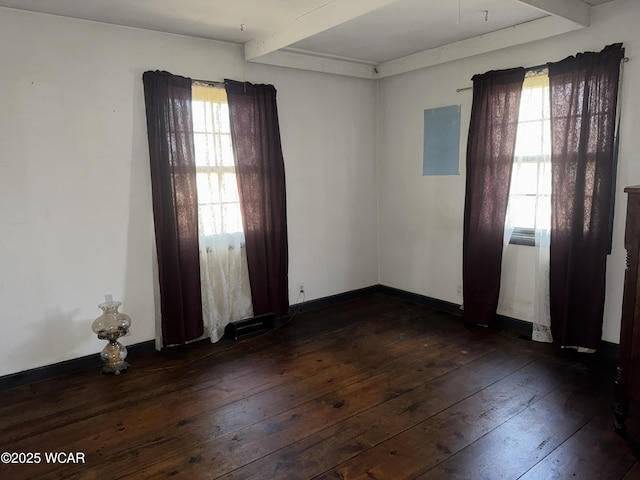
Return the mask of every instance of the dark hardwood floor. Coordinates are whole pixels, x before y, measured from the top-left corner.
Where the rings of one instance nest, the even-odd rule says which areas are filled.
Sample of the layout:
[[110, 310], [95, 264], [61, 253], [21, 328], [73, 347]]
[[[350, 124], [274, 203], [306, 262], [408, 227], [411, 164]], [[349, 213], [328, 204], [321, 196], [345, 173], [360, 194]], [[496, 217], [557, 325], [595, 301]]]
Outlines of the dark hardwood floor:
[[[215, 345], [205, 342], [129, 359], [133, 368], [120, 376], [102, 376], [95, 370], [64, 376], [0, 392], [0, 452], [41, 453], [39, 464], [0, 464], [0, 478], [5, 479], [139, 479], [174, 478], [197, 479], [421, 479], [640, 479], [640, 467], [636, 459], [640, 437], [639, 409], [631, 405], [627, 438], [613, 432], [612, 395], [613, 366], [590, 361], [492, 329], [465, 328], [460, 318], [390, 296], [377, 294], [295, 316], [288, 325], [267, 335], [238, 342], [224, 340]], [[81, 453], [78, 463], [48, 463], [45, 452]]]

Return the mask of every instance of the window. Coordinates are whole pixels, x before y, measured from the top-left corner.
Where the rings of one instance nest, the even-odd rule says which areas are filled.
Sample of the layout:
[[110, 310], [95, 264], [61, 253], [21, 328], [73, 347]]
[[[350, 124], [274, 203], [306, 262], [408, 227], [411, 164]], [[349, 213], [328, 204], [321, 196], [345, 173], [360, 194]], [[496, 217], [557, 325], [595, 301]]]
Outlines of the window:
[[236, 175], [234, 152], [231, 136], [230, 118], [226, 90], [212, 85], [193, 82], [192, 87], [192, 104], [193, 136], [196, 171], [196, 183], [198, 206], [198, 240], [200, 259], [200, 276], [203, 318], [207, 334], [214, 343], [221, 338], [228, 323], [253, 316], [251, 291], [249, 279], [247, 257]]
[[544, 72], [530, 72], [523, 83], [510, 192], [507, 217], [507, 229], [511, 232], [510, 243], [529, 245], [535, 245], [535, 229], [549, 229], [550, 219], [551, 167], [551, 138], [549, 80], [545, 70]]
[[225, 89], [195, 84], [192, 87], [192, 100], [195, 156], [197, 177], [198, 211], [201, 227], [205, 236], [239, 233], [243, 230], [230, 130], [229, 112]]

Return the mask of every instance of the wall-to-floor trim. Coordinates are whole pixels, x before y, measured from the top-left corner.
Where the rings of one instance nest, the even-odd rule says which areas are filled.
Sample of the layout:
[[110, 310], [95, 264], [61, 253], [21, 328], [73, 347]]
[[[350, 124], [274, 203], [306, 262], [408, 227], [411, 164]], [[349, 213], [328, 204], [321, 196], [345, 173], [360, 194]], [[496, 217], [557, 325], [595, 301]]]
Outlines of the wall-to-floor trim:
[[[2, 376], [0, 378], [0, 391], [19, 386], [51, 378], [92, 368], [96, 368], [97, 374], [103, 363], [98, 352], [96, 354], [80, 357], [49, 365]], [[155, 340], [150, 340], [125, 347], [130, 358], [151, 352], [155, 350]]]
[[[426, 305], [434, 309], [451, 313], [455, 315], [462, 315], [461, 305], [410, 292], [381, 285], [377, 285], [378, 292], [402, 298], [418, 303]], [[532, 322], [525, 321], [502, 315], [496, 315], [495, 327], [500, 328], [514, 332], [525, 338], [532, 339]], [[617, 360], [619, 345], [617, 344], [602, 340], [598, 354], [608, 360]]]
[[[426, 305], [436, 310], [443, 311], [459, 316], [462, 316], [463, 311], [460, 304], [458, 304], [402, 290], [380, 285], [379, 292], [394, 296], [418, 303]], [[499, 328], [503, 328], [517, 333], [530, 339], [532, 334], [532, 323], [501, 315], [497, 315], [495, 326]]]
[[374, 285], [372, 286], [363, 288], [342, 293], [291, 305], [289, 309], [289, 315], [292, 315], [309, 311], [341, 303], [350, 300], [377, 293], [385, 293], [383, 285]]
[[[461, 305], [379, 284], [371, 286], [309, 301], [291, 305], [289, 309], [289, 318], [299, 313], [315, 310], [373, 294], [383, 294], [400, 298], [416, 303], [422, 304], [439, 311], [447, 312], [458, 316], [462, 315]], [[0, 391], [26, 384], [62, 375], [92, 368], [98, 368], [103, 364], [98, 354], [94, 354], [12, 374], [0, 377]], [[523, 337], [531, 339], [532, 329], [532, 323], [502, 315], [497, 315], [495, 327], [515, 332]], [[130, 358], [155, 351], [155, 343], [152, 339], [135, 345], [127, 346]], [[618, 359], [618, 344], [601, 341], [600, 356], [610, 360]], [[280, 319], [283, 324], [288, 319]], [[280, 326], [277, 320], [275, 327]]]
[[437, 299], [395, 288], [382, 285], [377, 285], [378, 292], [428, 306], [436, 310], [447, 312], [459, 316], [463, 314], [459, 304]]

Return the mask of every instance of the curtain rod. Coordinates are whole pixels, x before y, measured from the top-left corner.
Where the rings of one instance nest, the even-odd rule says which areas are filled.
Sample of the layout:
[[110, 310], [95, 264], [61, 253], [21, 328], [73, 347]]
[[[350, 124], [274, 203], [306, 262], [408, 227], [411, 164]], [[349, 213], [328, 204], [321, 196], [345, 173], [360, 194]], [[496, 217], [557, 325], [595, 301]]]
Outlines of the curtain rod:
[[[527, 71], [533, 71], [542, 69], [547, 68], [548, 64], [542, 64], [544, 65], [539, 65], [531, 67], [526, 68]], [[456, 91], [457, 93], [468, 90], [472, 90], [474, 88], [471, 86], [469, 87], [457, 88]], [[622, 60], [623, 63], [627, 63], [630, 59], [628, 57], [624, 57]]]
[[192, 79], [192, 82], [203, 86], [208, 86], [213, 87], [222, 88], [226, 87], [224, 82], [210, 81], [194, 79]]

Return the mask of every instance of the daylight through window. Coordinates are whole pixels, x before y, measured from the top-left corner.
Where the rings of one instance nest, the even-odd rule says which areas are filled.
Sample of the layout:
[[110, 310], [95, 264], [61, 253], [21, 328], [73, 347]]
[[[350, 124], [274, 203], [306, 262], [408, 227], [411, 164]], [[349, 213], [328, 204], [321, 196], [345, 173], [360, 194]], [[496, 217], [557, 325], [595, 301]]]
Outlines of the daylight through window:
[[551, 137], [549, 80], [546, 73], [535, 72], [527, 75], [523, 85], [520, 107], [507, 217], [507, 228], [512, 231], [511, 242], [517, 243], [533, 244], [536, 229], [549, 229], [551, 213], [550, 208], [551, 184]]
[[195, 155], [197, 178], [197, 188], [200, 225], [203, 230], [201, 233], [207, 236], [242, 232], [242, 223], [230, 129], [229, 112], [225, 89], [208, 86], [202, 86], [194, 84], [192, 88], [192, 101]]

